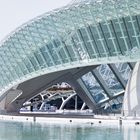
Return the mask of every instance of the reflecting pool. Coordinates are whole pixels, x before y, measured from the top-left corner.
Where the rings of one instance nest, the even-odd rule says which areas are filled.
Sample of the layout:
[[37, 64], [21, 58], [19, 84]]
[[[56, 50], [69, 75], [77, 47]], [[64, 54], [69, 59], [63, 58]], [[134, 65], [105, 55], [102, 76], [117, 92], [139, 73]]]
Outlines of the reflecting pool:
[[101, 124], [95, 126], [94, 124], [85, 124], [79, 125], [81, 124], [76, 125], [76, 124], [60, 124], [34, 123], [25, 122], [27, 123], [20, 122], [6, 121], [0, 121], [0, 140], [140, 140], [140, 126], [104, 126]]

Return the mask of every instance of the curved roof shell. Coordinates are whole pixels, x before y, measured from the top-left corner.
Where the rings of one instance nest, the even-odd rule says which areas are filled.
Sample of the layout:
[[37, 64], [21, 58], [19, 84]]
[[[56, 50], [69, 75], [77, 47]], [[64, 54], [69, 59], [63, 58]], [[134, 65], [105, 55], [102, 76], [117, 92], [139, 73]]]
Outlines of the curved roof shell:
[[74, 3], [61, 8], [44, 14], [30, 21], [17, 29], [12, 33], [1, 43], [0, 48], [0, 84], [1, 94], [6, 91], [12, 87], [29, 79], [45, 74], [72, 68], [76, 67], [80, 67], [90, 65], [95, 65], [99, 64], [119, 62], [134, 61], [140, 60], [140, 40], [139, 36], [140, 26], [140, 0], [122, 0], [114, 1], [116, 0], [96, 1], [87, 0], [82, 2], [78, 1]]

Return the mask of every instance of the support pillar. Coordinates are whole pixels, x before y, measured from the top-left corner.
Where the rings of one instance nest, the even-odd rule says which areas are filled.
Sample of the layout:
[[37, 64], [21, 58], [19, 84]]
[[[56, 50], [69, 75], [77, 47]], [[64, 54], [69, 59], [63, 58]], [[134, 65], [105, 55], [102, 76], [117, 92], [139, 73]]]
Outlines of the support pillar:
[[75, 96], [75, 110], [77, 110], [77, 96]]

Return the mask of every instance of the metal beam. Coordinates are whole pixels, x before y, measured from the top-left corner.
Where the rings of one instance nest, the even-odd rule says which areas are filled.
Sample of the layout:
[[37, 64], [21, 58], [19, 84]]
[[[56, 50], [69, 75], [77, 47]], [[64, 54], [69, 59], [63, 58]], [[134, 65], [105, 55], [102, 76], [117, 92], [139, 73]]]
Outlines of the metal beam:
[[97, 81], [103, 89], [109, 98], [111, 98], [112, 94], [111, 95], [111, 91], [108, 87], [104, 80], [99, 73], [97, 69], [95, 69], [91, 71]]
[[75, 93], [71, 95], [65, 99], [62, 97], [62, 103], [59, 109], [60, 110], [62, 110], [64, 107], [70, 100], [72, 98], [75, 96], [76, 96], [77, 93]]
[[[75, 79], [79, 79], [81, 77], [85, 74], [94, 69], [98, 66], [100, 65], [95, 65], [93, 66], [85, 67], [78, 71], [74, 73], [72, 73]], [[78, 68], [77, 67], [77, 69], [78, 69]]]
[[136, 63], [134, 62], [130, 62], [132, 63], [128, 63], [129, 66], [131, 70], [133, 70], [135, 66]]
[[126, 83], [120, 73], [115, 65], [116, 64], [108, 64], [108, 65], [114, 74], [117, 79], [120, 83], [125, 90], [126, 84]]
[[80, 110], [84, 110], [85, 106], [86, 108], [86, 103], [84, 102]]
[[125, 91], [123, 91], [121, 92], [115, 96], [111, 97], [111, 98], [106, 100], [102, 102], [97, 105], [98, 107], [105, 103], [107, 103], [111, 100], [116, 99], [120, 96], [124, 96]]
[[92, 96], [91, 95], [81, 79], [80, 78], [76, 80], [75, 81], [74, 77], [70, 77], [70, 81], [67, 81], [74, 89], [79, 96], [87, 105], [90, 109], [95, 110], [96, 110], [96, 103]]

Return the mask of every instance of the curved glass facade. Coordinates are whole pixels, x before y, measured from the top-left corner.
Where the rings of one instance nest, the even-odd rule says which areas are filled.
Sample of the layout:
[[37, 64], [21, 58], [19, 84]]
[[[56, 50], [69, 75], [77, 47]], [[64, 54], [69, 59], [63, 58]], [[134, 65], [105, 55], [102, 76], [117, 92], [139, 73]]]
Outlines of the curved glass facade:
[[96, 1], [87, 0], [82, 2], [78, 1], [78, 3], [74, 4], [70, 4], [64, 7], [45, 14], [41, 16], [34, 19], [28, 23], [24, 25], [19, 28], [3, 41], [0, 46], [0, 85], [1, 93], [5, 90], [28, 79], [55, 71], [62, 70], [70, 68], [90, 65], [94, 65], [106, 63], [122, 62], [129, 61], [135, 61], [140, 59], [139, 51], [140, 49], [140, 39], [139, 35], [140, 27], [140, 0], [122, 0], [114, 1], [116, 0]]

